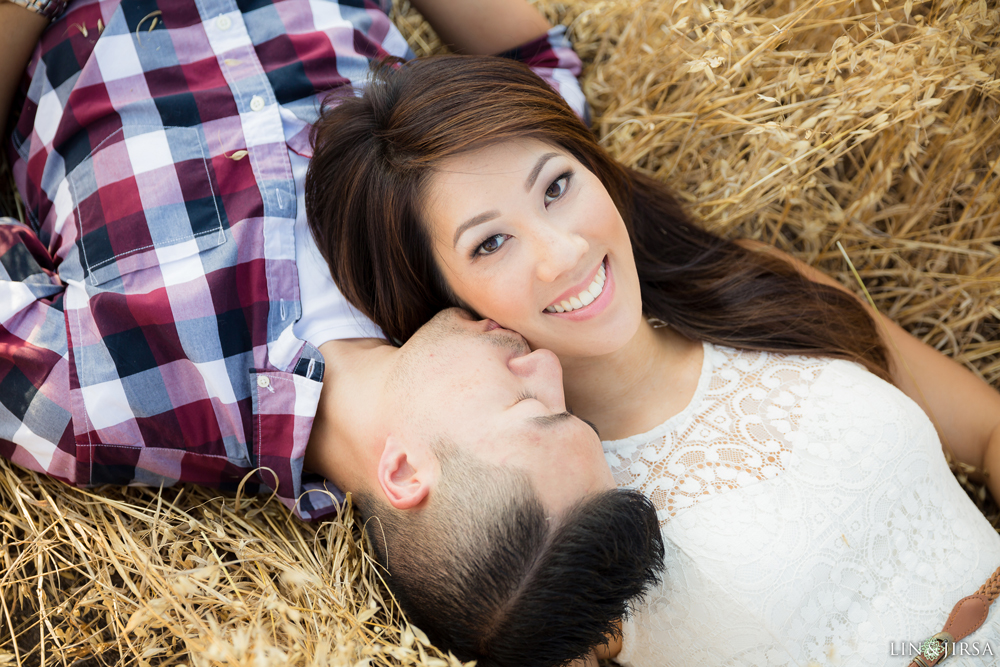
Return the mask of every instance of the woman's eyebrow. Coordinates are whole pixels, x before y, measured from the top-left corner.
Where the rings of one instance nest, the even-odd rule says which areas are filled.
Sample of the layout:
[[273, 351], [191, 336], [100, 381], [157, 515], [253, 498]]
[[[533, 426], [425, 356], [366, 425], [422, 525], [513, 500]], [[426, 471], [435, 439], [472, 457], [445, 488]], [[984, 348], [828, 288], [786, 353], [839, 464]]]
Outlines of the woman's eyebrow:
[[548, 152], [550, 153], [543, 154], [536, 163], [526, 181], [525, 188], [526, 192], [530, 192], [536, 181], [540, 172], [548, 160], [554, 157], [558, 157], [559, 154], [554, 152]]
[[[463, 223], [456, 229], [453, 239], [453, 248], [457, 247], [458, 242], [462, 234], [471, 228], [494, 219], [500, 216], [500, 211], [496, 210], [492, 210], [477, 215]], [[525, 189], [528, 193], [534, 185], [540, 173], [547, 161], [554, 157], [558, 157], [560, 153], [550, 152], [540, 156], [525, 182]]]
[[477, 215], [463, 223], [456, 229], [453, 240], [453, 249], [457, 246], [459, 239], [464, 232], [471, 228], [494, 219], [500, 216], [500, 211], [496, 210], [492, 210]]

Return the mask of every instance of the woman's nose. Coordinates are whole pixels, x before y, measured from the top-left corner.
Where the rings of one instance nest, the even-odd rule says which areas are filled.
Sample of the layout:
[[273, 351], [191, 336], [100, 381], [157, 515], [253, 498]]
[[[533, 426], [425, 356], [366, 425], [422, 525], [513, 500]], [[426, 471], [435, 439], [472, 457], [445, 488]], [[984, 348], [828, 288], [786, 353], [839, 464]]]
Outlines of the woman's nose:
[[550, 226], [546, 226], [538, 236], [537, 252], [538, 256], [536, 273], [539, 279], [545, 282], [552, 282], [564, 273], [577, 267], [580, 261], [587, 253], [589, 249], [589, 243], [580, 235], [573, 231]]

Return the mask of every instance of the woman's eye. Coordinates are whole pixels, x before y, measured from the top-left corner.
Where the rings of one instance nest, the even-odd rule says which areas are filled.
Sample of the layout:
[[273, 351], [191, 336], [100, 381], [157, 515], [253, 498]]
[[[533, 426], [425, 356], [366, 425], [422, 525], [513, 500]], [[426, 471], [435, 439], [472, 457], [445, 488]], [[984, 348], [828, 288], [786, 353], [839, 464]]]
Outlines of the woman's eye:
[[564, 195], [566, 190], [568, 187], [571, 174], [567, 173], [560, 176], [548, 186], [545, 192], [545, 201], [546, 205], [550, 204]]
[[477, 248], [475, 254], [480, 255], [488, 255], [496, 252], [506, 241], [508, 237], [504, 234], [496, 234], [483, 241]]

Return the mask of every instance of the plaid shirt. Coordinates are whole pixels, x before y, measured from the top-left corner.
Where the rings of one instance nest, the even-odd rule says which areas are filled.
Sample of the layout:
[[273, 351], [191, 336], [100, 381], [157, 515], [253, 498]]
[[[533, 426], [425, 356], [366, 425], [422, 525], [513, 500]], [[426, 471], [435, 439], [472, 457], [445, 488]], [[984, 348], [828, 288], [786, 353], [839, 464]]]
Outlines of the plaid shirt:
[[[315, 347], [295, 337], [292, 326], [301, 313], [293, 228], [303, 184], [292, 177], [288, 151], [309, 156], [308, 132], [325, 90], [364, 82], [371, 58], [413, 56], [386, 14], [390, 7], [365, 0], [243, 0], [155, 1], [84, 0], [76, 3], [44, 34], [28, 69], [27, 98], [12, 140], [14, 175], [26, 205], [28, 226], [0, 219], [0, 457], [76, 485], [198, 483], [226, 490], [273, 492], [302, 518], [317, 519], [333, 511], [338, 492], [322, 478], [303, 473], [302, 462], [320, 394], [325, 363]], [[581, 109], [586, 105], [575, 78], [581, 64], [558, 29], [515, 52]]]

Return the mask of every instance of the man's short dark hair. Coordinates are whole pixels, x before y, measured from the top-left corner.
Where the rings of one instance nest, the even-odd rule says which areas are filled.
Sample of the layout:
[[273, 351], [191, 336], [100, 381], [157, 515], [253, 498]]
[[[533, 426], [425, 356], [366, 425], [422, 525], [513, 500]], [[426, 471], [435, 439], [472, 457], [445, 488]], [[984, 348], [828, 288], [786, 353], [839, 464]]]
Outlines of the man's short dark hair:
[[357, 499], [379, 562], [388, 569], [387, 583], [411, 622], [421, 628], [437, 645], [464, 660], [477, 660], [480, 666], [555, 667], [584, 656], [620, 632], [617, 621], [629, 614], [648, 588], [659, 580], [665, 554], [655, 509], [640, 492], [612, 489], [586, 498], [558, 520], [547, 517], [530, 481], [519, 471], [482, 464], [451, 446], [436, 446], [443, 473], [432, 502], [420, 511], [398, 511], [367, 493]]

